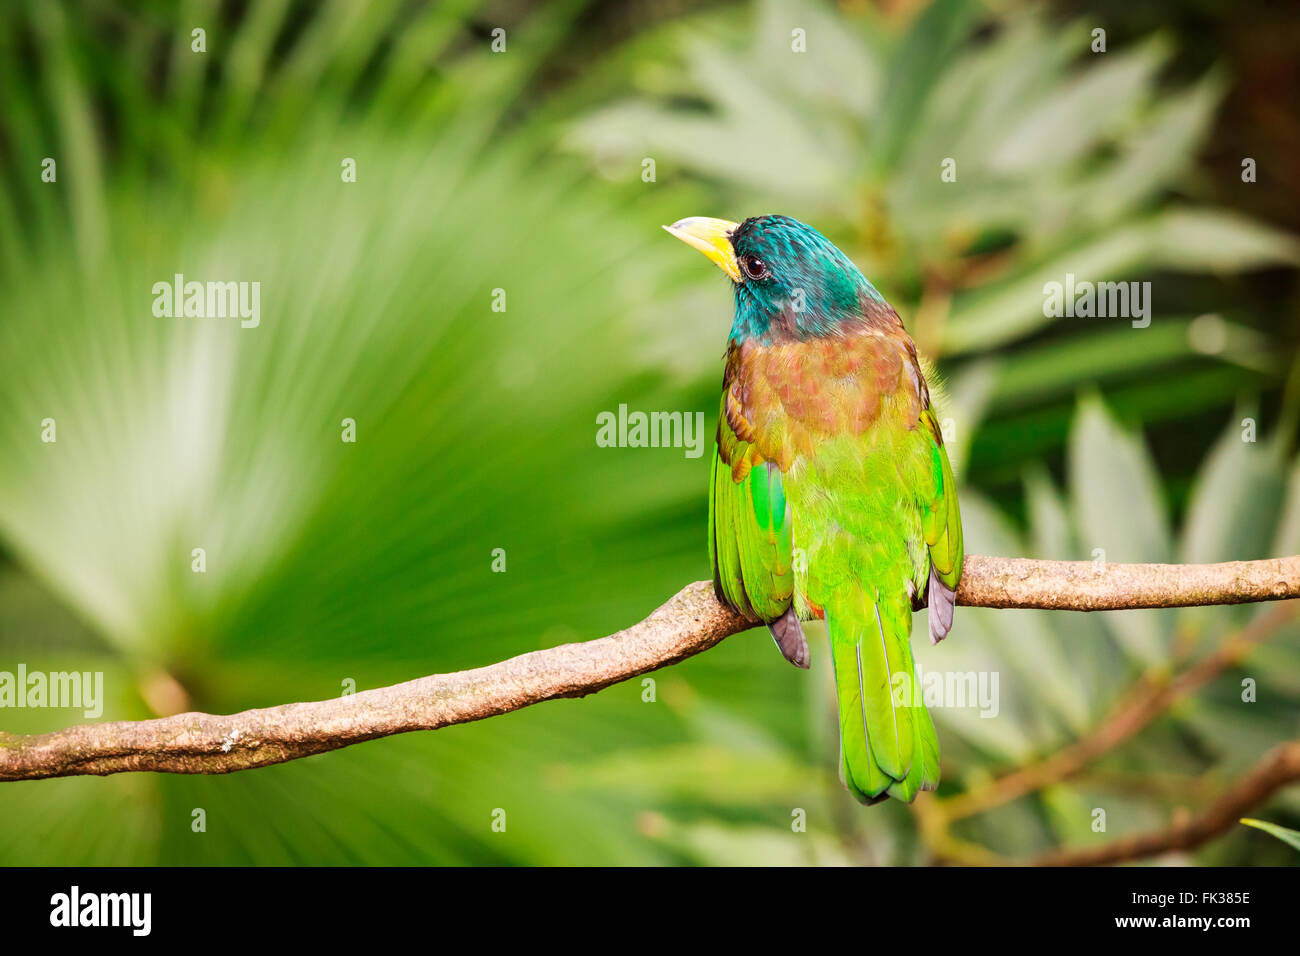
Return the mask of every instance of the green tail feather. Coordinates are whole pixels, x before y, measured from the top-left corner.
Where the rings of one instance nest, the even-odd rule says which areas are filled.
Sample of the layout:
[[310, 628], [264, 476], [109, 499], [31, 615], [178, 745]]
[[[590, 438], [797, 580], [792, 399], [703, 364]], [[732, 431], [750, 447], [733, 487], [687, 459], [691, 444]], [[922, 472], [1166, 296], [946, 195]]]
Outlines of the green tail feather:
[[911, 609], [907, 600], [874, 600], [857, 584], [847, 584], [837, 591], [836, 600], [825, 608], [834, 666], [841, 730], [841, 772], [846, 786], [862, 802], [874, 802], [888, 795], [911, 803], [918, 791], [937, 787], [939, 772], [938, 738], [916, 683], [910, 645]]

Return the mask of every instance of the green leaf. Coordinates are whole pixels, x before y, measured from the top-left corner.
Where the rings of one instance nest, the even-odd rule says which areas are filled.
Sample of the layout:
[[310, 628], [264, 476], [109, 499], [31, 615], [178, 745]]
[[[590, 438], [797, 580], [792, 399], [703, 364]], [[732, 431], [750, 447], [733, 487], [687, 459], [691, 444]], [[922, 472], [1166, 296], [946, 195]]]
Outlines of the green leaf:
[[873, 168], [878, 172], [892, 168], [910, 135], [913, 119], [920, 110], [929, 92], [943, 72], [943, 66], [953, 55], [974, 17], [976, 6], [966, 0], [936, 0], [920, 12], [894, 55], [881, 104], [883, 112], [879, 115], [872, 142]]
[[1062, 166], [1075, 160], [1092, 147], [1104, 133], [1116, 131], [1122, 122], [1141, 107], [1142, 95], [1168, 54], [1167, 44], [1155, 39], [1128, 50], [1093, 59], [1096, 63], [1060, 90], [1051, 91], [1007, 133], [992, 157], [992, 167], [1002, 174], [1020, 174], [1029, 168], [1043, 164]]
[[[1070, 433], [1068, 463], [1075, 529], [1083, 552], [1078, 558], [1097, 562], [1099, 568], [1108, 562], [1167, 563], [1172, 555], [1170, 529], [1154, 466], [1141, 438], [1122, 429], [1098, 398], [1082, 400]], [[1122, 611], [1107, 615], [1107, 623], [1127, 650], [1147, 663], [1162, 662], [1171, 625], [1170, 615], [1163, 611]]]
[[811, 829], [806, 832], [793, 832], [788, 826], [784, 829], [768, 826], [746, 825], [730, 825], [709, 821], [677, 823], [653, 816], [644, 821], [645, 829], [695, 862], [710, 866], [848, 866], [854, 862], [846, 853], [841, 842], [829, 835]]
[[1300, 831], [1287, 828], [1268, 822], [1250, 818], [1242, 818], [1239, 822], [1245, 825], [1250, 826], [1268, 833], [1300, 851]]
[[1238, 420], [1251, 414], [1244, 411], [1235, 415], [1203, 464], [1194, 484], [1187, 511], [1179, 557], [1183, 563], [1206, 563], [1267, 558], [1283, 495], [1283, 480], [1270, 444], [1250, 438]]
[[1094, 282], [1129, 279], [1136, 268], [1158, 266], [1187, 271], [1238, 271], [1300, 262], [1300, 244], [1293, 236], [1224, 210], [1173, 210], [1106, 232], [994, 286], [957, 298], [944, 342], [950, 353], [989, 348], [1025, 335], [1054, 322], [1086, 324], [1124, 323], [1125, 319], [1055, 319], [1044, 314], [1044, 284], [1064, 281], [1067, 272]]
[[[855, 29], [848, 28], [842, 18], [826, 5], [805, 0], [762, 0], [757, 5], [757, 22], [750, 56], [767, 64], [761, 78], [773, 89], [788, 91], [789, 98], [802, 102], [836, 106], [863, 121], [868, 120], [879, 99], [883, 82], [881, 60]], [[796, 26], [804, 31], [808, 47], [806, 53], [792, 50], [792, 30]], [[815, 57], [818, 69], [809, 69], [808, 57]], [[760, 77], [750, 74], [751, 84]]]
[[1274, 540], [1271, 549], [1270, 556], [1278, 557], [1300, 553], [1300, 455], [1293, 461], [1286, 483], [1285, 503], [1278, 521]]
[[[1071, 729], [1078, 735], [1110, 705], [1126, 676], [1126, 666], [1118, 654], [1102, 618], [1097, 615], [1051, 613], [1049, 639], [1059, 643], [1071, 675], [1065, 699], [1072, 702], [1068, 712]], [[1071, 525], [1068, 506], [1061, 498], [1046, 471], [1040, 466], [1030, 469], [1024, 480], [1031, 543], [1025, 552], [1047, 560], [1071, 560], [1081, 553]]]
[[[1079, 385], [1159, 370], [1178, 360], [1195, 354], [1188, 336], [1189, 319], [1163, 317], [1146, 329], [1134, 330], [1127, 324], [1085, 331], [1038, 346], [1023, 346], [1000, 365], [992, 400], [999, 404], [1039, 403], [1048, 398], [1067, 394], [1072, 402]], [[1132, 348], [1137, 332], [1140, 332], [1141, 348]]]
[[1087, 223], [1101, 223], [1115, 220], [1151, 197], [1165, 184], [1181, 175], [1194, 161], [1197, 146], [1205, 137], [1224, 92], [1225, 82], [1219, 74], [1213, 72], [1185, 91], [1177, 91], [1161, 100], [1141, 127], [1122, 140], [1122, 154], [1118, 160], [1081, 184], [1089, 198], [1083, 206]]
[[1167, 563], [1172, 557], [1169, 526], [1155, 468], [1141, 437], [1121, 427], [1098, 397], [1081, 400], [1071, 432], [1069, 455], [1070, 494], [1074, 505], [1075, 527], [1082, 547], [1088, 551], [1080, 558], [1090, 560], [1093, 548], [1103, 548], [1105, 562]]
[[990, 348], [1024, 336], [1050, 324], [1071, 322], [1093, 328], [1129, 323], [1125, 319], [1055, 318], [1046, 315], [1044, 287], [1049, 282], [1064, 282], [1068, 272], [1092, 282], [1119, 280], [1149, 258], [1151, 223], [1131, 224], [1075, 243], [1071, 249], [1053, 250], [1051, 257], [1042, 262], [1024, 267], [1010, 278], [957, 298], [945, 334], [945, 347], [950, 354]]
[[1183, 208], [1171, 210], [1160, 215], [1151, 223], [1150, 252], [1155, 265], [1187, 271], [1211, 271], [1232, 272], [1300, 263], [1300, 242], [1292, 235], [1228, 210]]
[[[1244, 409], [1235, 414], [1193, 481], [1178, 558], [1182, 563], [1206, 563], [1267, 558], [1283, 501], [1284, 483], [1273, 444], [1256, 440], [1253, 427], [1249, 432], [1241, 422], [1252, 414]], [[1236, 606], [1179, 609], [1180, 625], [1192, 634], [1200, 634], [1210, 641], [1256, 612], [1253, 608]]]

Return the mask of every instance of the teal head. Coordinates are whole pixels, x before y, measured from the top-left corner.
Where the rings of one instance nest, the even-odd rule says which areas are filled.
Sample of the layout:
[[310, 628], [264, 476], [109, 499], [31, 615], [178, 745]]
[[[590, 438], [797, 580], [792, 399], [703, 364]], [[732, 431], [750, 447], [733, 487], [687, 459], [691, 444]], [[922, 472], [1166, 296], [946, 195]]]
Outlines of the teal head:
[[731, 337], [736, 342], [755, 341], [762, 344], [835, 335], [845, 323], [869, 322], [878, 309], [887, 309], [881, 295], [846, 256], [815, 228], [783, 215], [768, 215], [749, 218], [740, 223], [701, 217], [686, 218], [663, 228], [705, 254], [727, 274], [734, 285], [736, 305]]

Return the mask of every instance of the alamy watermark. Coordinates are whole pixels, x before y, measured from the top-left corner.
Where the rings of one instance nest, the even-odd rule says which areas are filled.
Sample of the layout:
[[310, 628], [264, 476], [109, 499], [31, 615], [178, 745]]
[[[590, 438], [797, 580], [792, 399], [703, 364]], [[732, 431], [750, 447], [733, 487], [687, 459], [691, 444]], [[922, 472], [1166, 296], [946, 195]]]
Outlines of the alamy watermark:
[[95, 893], [82, 891], [78, 885], [72, 885], [68, 893], [55, 893], [50, 900], [51, 910], [49, 921], [51, 926], [61, 928], [129, 928], [136, 937], [151, 935], [152, 894], [148, 892]]
[[80, 708], [87, 719], [97, 719], [103, 714], [103, 696], [104, 672], [28, 671], [26, 664], [20, 662], [16, 672], [0, 671], [0, 708]]
[[699, 458], [703, 454], [706, 438], [704, 412], [629, 411], [627, 404], [620, 404], [617, 412], [603, 411], [596, 415], [596, 443], [598, 447], [667, 448], [684, 448], [686, 458]]
[[242, 328], [256, 328], [260, 323], [260, 281], [210, 281], [206, 282], [186, 281], [183, 273], [176, 273], [171, 282], [161, 281], [154, 283], [151, 290], [154, 297], [152, 312], [155, 317], [182, 318], [239, 318]]
[[909, 707], [923, 704], [928, 708], [943, 708], [952, 709], [977, 708], [981, 718], [995, 718], [1000, 712], [999, 686], [1000, 680], [998, 671], [924, 671], [918, 662], [913, 680], [904, 671], [893, 674], [891, 681], [893, 702], [896, 706]]
[[1043, 315], [1050, 318], [1071, 317], [1130, 318], [1133, 328], [1145, 328], [1150, 325], [1151, 299], [1151, 282], [1093, 282], [1086, 280], [1076, 281], [1074, 273], [1066, 273], [1065, 282], [1048, 281], [1043, 287]]

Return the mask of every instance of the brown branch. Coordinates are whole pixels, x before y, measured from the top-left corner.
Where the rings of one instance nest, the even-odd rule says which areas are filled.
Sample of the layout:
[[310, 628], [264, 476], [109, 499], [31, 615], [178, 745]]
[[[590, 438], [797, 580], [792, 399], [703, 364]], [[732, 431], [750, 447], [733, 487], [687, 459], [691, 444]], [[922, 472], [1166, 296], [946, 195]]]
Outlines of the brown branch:
[[225, 717], [191, 712], [153, 720], [83, 725], [35, 737], [0, 734], [0, 781], [133, 771], [219, 774], [279, 763], [394, 734], [433, 729], [507, 713], [545, 700], [585, 695], [708, 649], [724, 638], [750, 626], [715, 600], [710, 583], [698, 582], [686, 587], [642, 622], [605, 638], [531, 652], [485, 667], [443, 675], [435, 675], [334, 699], [246, 711]]
[[1279, 745], [1200, 815], [1181, 820], [1160, 831], [1120, 838], [1095, 848], [1065, 848], [1052, 851], [1030, 861], [1035, 866], [1088, 866], [1120, 863], [1146, 858], [1166, 852], [1194, 849], [1232, 828], [1242, 815], [1266, 800], [1279, 789], [1300, 779], [1300, 739]]
[[[278, 763], [389, 735], [483, 719], [553, 698], [582, 696], [699, 653], [753, 624], [718, 604], [707, 581], [689, 585], [644, 621], [609, 637], [537, 651], [474, 670], [432, 676], [327, 701], [289, 704], [226, 716], [188, 713], [146, 721], [84, 725], [37, 736], [0, 734], [0, 781], [136, 771], [217, 774]], [[969, 556], [966, 561], [957, 603], [969, 606], [1087, 610], [1236, 603], [1300, 597], [1300, 557], [1213, 565], [1095, 565], [1090, 562], [1056, 562]]]
[[1300, 556], [1276, 559], [1200, 565], [1142, 564], [1103, 564], [977, 556], [971, 555], [963, 575], [956, 603], [991, 608], [1027, 608], [1086, 611], [1238, 604], [1300, 597]]
[[1103, 722], [1081, 739], [1037, 763], [1020, 768], [982, 787], [939, 802], [941, 816], [946, 821], [953, 821], [1000, 806], [1047, 786], [1072, 777], [1094, 760], [1130, 739], [1182, 698], [1194, 692], [1240, 660], [1251, 648], [1269, 637], [1300, 612], [1300, 607], [1289, 602], [1275, 606], [1221, 643], [1215, 650], [1172, 679], [1149, 675], [1139, 679]]

